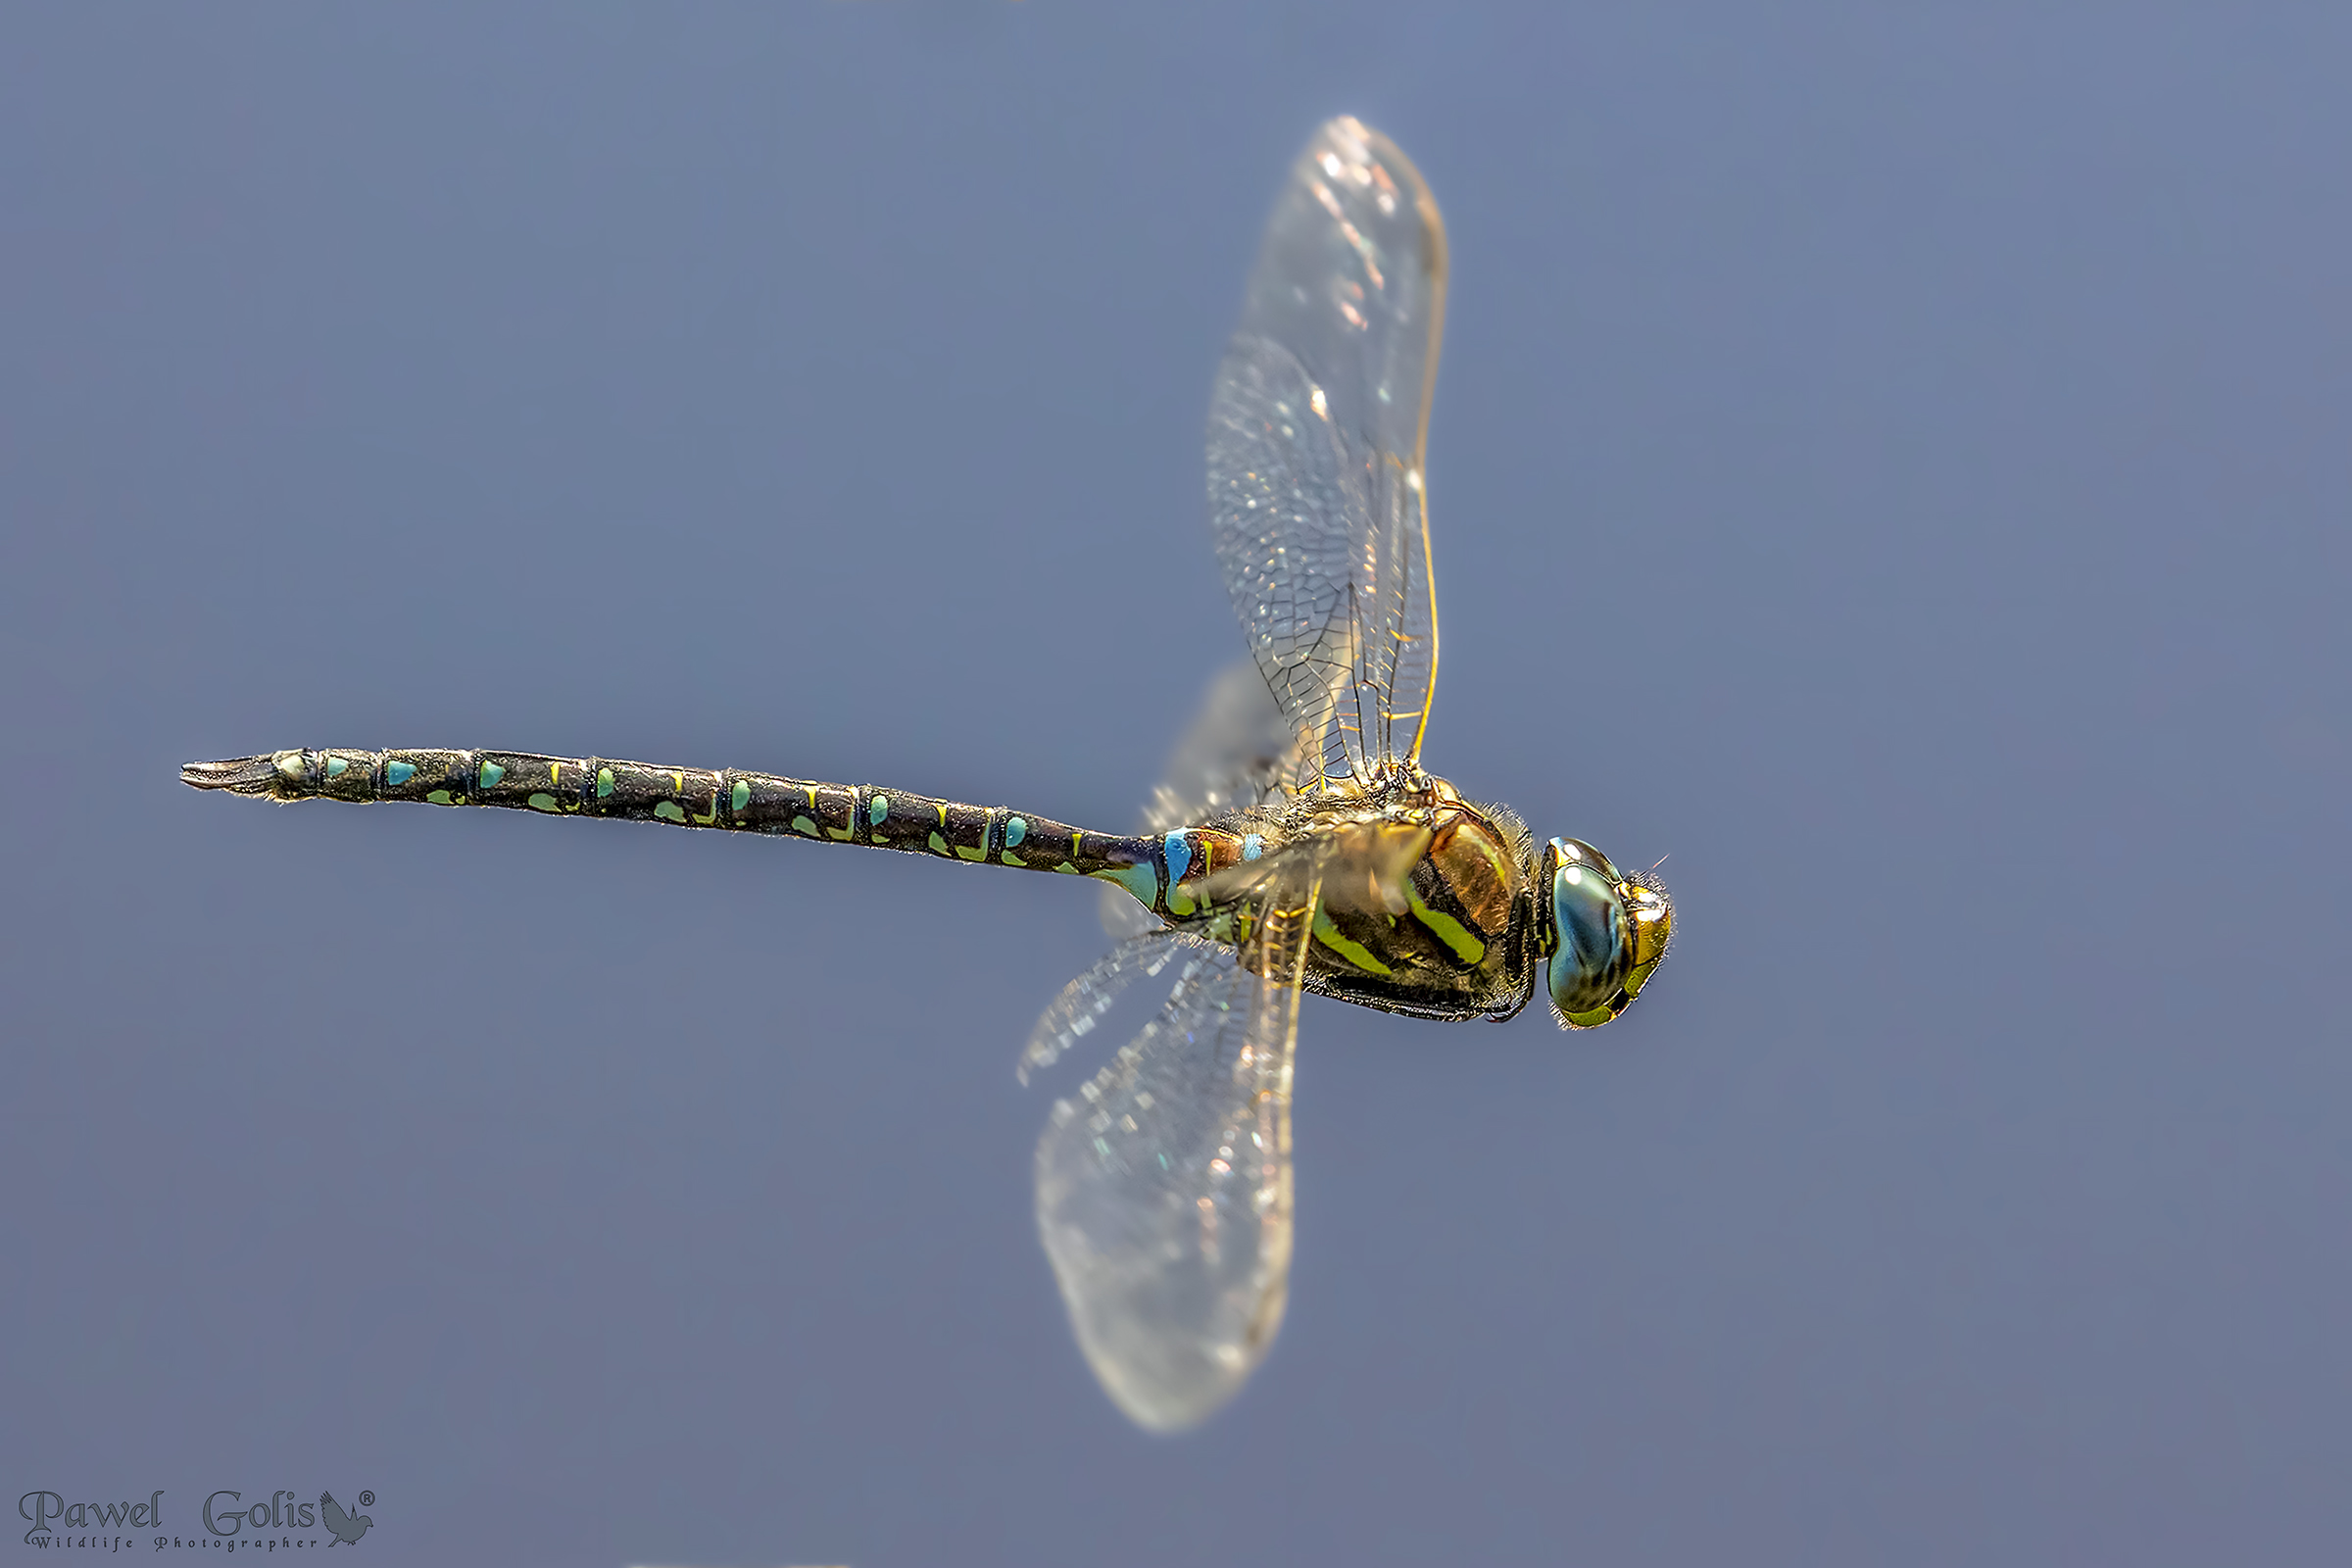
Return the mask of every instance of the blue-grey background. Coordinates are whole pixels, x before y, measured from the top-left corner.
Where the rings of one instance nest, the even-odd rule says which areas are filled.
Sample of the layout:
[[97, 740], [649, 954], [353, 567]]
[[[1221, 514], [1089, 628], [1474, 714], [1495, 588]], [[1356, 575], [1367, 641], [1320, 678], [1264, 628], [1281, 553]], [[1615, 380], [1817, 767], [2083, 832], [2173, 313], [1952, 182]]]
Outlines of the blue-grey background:
[[[2274, 1564], [2338, 1562], [2352, 1525], [2346, 873], [2352, 378], [2351, 24], [2331, 7], [1864, 8], [1090, 7], [15, 8], [0, 24], [0, 1492], [165, 1498], [180, 1532], [212, 1489], [375, 1492], [373, 1555], [405, 1562]], [[1429, 757], [1463, 786], [1669, 877], [1686, 929], [1650, 995], [1604, 1034], [1422, 1024], [1310, 1001], [1298, 1078], [1298, 1243], [1291, 1313], [1264, 1371], [1206, 1431], [1169, 1442], [1128, 1428], [1073, 1350], [1029, 1213], [1029, 1151], [1049, 1101], [1010, 1073], [1036, 1009], [1102, 947], [1092, 888], [811, 847], [467, 812], [269, 808], [181, 789], [179, 761], [296, 745], [498, 746], [873, 781], [1124, 826], [1207, 674], [1240, 651], [1204, 541], [1199, 457], [1206, 387], [1279, 177], [1315, 122], [1347, 111], [1393, 133], [1440, 194], [1456, 264], [1431, 460], [1446, 660]]]

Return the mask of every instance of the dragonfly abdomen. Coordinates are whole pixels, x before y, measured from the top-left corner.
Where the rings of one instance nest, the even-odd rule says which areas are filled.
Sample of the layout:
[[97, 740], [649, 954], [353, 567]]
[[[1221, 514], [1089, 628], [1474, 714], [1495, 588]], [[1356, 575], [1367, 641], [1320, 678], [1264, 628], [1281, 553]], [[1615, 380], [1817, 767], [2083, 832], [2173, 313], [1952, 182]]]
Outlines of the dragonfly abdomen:
[[1180, 909], [1190, 910], [1187, 891], [1214, 863], [1226, 863], [1241, 852], [1210, 829], [1143, 836], [1104, 834], [1007, 808], [974, 806], [883, 787], [810, 781], [751, 771], [681, 768], [601, 758], [573, 759], [499, 751], [329, 749], [288, 751], [182, 767], [183, 783], [274, 799], [497, 807], [554, 815], [604, 817], [864, 845], [964, 861], [1095, 877], [1115, 882], [1158, 913], [1168, 912], [1171, 887]]

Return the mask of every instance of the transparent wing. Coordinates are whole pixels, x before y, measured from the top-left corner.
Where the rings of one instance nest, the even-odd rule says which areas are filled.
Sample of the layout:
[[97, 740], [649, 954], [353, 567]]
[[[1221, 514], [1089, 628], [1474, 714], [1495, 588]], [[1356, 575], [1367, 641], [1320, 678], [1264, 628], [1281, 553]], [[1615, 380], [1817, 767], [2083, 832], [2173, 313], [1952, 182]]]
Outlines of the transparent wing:
[[1230, 810], [1262, 805], [1284, 794], [1296, 767], [1298, 740], [1252, 662], [1230, 664], [1210, 681], [1194, 721], [1175, 750], [1144, 817], [1144, 831], [1161, 833], [1207, 822]]
[[1177, 1430], [1202, 1420], [1236, 1392], [1269, 1349], [1284, 1312], [1292, 1240], [1290, 1097], [1302, 968], [1315, 892], [1311, 874], [1241, 953], [1164, 932], [1126, 944], [1065, 991], [1042, 1019], [1024, 1064], [1052, 1060], [1135, 979], [1173, 968], [1176, 978], [1168, 1003], [1076, 1096], [1056, 1102], [1037, 1148], [1035, 1175], [1039, 1228], [1083, 1351], [1108, 1395], [1136, 1423], [1154, 1430]]
[[[1052, 1066], [1090, 1035], [1112, 1009], [1126, 990], [1140, 980], [1156, 977], [1180, 960], [1188, 961], [1213, 951], [1210, 944], [1156, 926], [1152, 932], [1123, 941], [1100, 961], [1068, 983], [1041, 1016], [1023, 1052], [1016, 1072], [1024, 1086], [1033, 1072]], [[1190, 976], [1180, 971], [1178, 985], [1180, 990]]]
[[[1141, 831], [1154, 835], [1200, 824], [1233, 809], [1263, 805], [1284, 794], [1298, 770], [1297, 740], [1252, 662], [1242, 661], [1211, 679], [1193, 723], [1175, 749], [1152, 799], [1144, 810]], [[1123, 888], [1104, 887], [1101, 912], [1105, 929], [1116, 939], [1157, 929], [1159, 921]]]
[[1212, 392], [1206, 454], [1212, 530], [1227, 588], [1261, 673], [1302, 741], [1301, 781], [1369, 774], [1390, 758], [1418, 760], [1438, 654], [1424, 478], [1427, 419], [1442, 332], [1446, 262], [1443, 220], [1422, 178], [1393, 143], [1350, 118], [1325, 123], [1295, 165], [1262, 242], [1240, 321]]

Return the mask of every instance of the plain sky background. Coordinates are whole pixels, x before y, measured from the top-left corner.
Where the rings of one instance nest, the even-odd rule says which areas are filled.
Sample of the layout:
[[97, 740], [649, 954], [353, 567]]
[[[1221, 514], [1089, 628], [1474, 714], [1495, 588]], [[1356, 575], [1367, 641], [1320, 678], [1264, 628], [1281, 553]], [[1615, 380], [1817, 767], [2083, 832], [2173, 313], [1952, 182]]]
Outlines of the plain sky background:
[[[2352, 1533], [2352, 1039], [2345, 1000], [2352, 466], [2352, 23], [2341, 6], [1086, 7], [1082, 6], [13, 7], [0, 22], [0, 1494], [165, 1497], [183, 1533], [211, 1490], [375, 1493], [366, 1552], [390, 1562], [2285, 1564], [2340, 1562]], [[1205, 541], [1200, 455], [1207, 386], [1277, 182], [1316, 122], [1348, 111], [1394, 135], [1439, 194], [1455, 262], [1430, 465], [1446, 659], [1428, 758], [1466, 790], [1666, 874], [1683, 911], [1677, 952], [1638, 1007], [1601, 1035], [1413, 1022], [1310, 1000], [1298, 1073], [1298, 1244], [1290, 1315], [1263, 1372], [1206, 1430], [1170, 1442], [1129, 1428], [1076, 1354], [1030, 1217], [1029, 1157], [1053, 1092], [1018, 1089], [1012, 1061], [1039, 1007], [1102, 947], [1092, 887], [814, 847], [474, 812], [268, 807], [182, 790], [179, 762], [296, 745], [503, 747], [876, 782], [1125, 827], [1208, 674], [1241, 652]]]

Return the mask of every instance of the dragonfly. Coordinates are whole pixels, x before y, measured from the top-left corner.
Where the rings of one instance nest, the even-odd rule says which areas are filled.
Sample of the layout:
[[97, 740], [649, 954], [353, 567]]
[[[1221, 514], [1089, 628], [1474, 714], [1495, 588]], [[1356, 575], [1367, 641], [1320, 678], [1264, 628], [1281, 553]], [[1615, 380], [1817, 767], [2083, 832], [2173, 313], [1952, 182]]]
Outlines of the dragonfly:
[[1035, 812], [761, 772], [478, 750], [287, 750], [183, 767], [185, 784], [279, 801], [413, 802], [651, 822], [874, 848], [1102, 881], [1115, 946], [1048, 1005], [1019, 1059], [1022, 1080], [1073, 1051], [1142, 982], [1167, 988], [1139, 1030], [1050, 1114], [1033, 1160], [1037, 1225], [1081, 1350], [1112, 1401], [1142, 1428], [1168, 1432], [1196, 1425], [1231, 1398], [1267, 1355], [1286, 1309], [1295, 1219], [1291, 1100], [1302, 994], [1436, 1020], [1510, 1019], [1530, 1004], [1539, 982], [1564, 1029], [1593, 1029], [1618, 1017], [1649, 982], [1670, 945], [1674, 905], [1653, 871], [1626, 871], [1581, 838], [1536, 841], [1509, 808], [1471, 801], [1421, 764], [1440, 653], [1424, 460], [1448, 271], [1446, 230], [1426, 181], [1391, 140], [1349, 117], [1324, 123], [1288, 172], [1213, 385], [1207, 425], [1206, 505], [1216, 560], [1251, 657], [1215, 680], [1136, 832], [1095, 832]]

